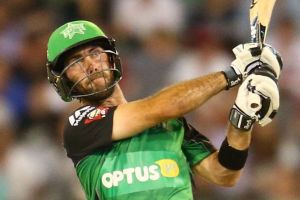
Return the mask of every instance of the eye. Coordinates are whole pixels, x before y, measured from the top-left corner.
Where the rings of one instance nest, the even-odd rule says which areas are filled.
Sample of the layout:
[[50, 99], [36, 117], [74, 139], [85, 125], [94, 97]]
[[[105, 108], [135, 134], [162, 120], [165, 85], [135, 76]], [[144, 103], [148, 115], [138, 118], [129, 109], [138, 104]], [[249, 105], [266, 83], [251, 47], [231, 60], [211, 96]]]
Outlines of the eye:
[[70, 60], [70, 61], [67, 67], [72, 67], [79, 66], [83, 64], [83, 58], [76, 58], [78, 59]]
[[103, 51], [101, 51], [98, 49], [94, 50], [90, 53], [91, 58], [95, 58], [95, 59], [99, 58], [102, 52]]

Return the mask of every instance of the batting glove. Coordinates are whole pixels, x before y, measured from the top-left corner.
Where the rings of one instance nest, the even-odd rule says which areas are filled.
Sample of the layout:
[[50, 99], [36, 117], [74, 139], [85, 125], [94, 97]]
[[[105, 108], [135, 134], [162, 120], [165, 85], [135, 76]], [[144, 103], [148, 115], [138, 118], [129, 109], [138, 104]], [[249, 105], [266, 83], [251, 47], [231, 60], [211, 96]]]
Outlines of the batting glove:
[[262, 66], [268, 68], [266, 69], [270, 69], [274, 74], [277, 79], [279, 78], [283, 65], [282, 59], [280, 55], [272, 46], [268, 45], [264, 45], [263, 49], [262, 47], [261, 57], [260, 59], [262, 63]]
[[225, 75], [228, 83], [227, 88], [228, 89], [242, 82], [253, 70], [261, 65], [260, 56], [261, 51], [258, 43], [247, 43], [245, 44], [241, 44], [237, 46], [232, 50], [235, 55], [236, 59], [232, 62], [230, 68], [224, 72]]
[[273, 74], [267, 70], [263, 69], [256, 69], [252, 74], [247, 77], [240, 87], [234, 104], [231, 110], [229, 118], [231, 124], [237, 128], [245, 131], [250, 130], [255, 122], [258, 121], [261, 126], [264, 126], [271, 122], [276, 114], [279, 107], [279, 90], [277, 85], [277, 81]]

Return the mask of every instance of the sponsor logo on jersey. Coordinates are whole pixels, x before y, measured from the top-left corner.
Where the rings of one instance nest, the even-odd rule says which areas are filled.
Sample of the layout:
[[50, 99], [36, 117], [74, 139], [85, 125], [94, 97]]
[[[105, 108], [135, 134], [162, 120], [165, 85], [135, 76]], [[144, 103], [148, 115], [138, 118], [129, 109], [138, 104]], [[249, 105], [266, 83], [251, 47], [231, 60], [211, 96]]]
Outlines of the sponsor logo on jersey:
[[118, 187], [120, 184], [125, 182], [128, 184], [139, 183], [151, 181], [156, 181], [160, 179], [162, 177], [170, 178], [174, 178], [179, 176], [179, 170], [180, 172], [178, 165], [176, 161], [171, 159], [162, 159], [157, 161], [156, 160], [153, 164], [146, 166], [140, 166], [132, 167], [105, 173], [102, 175], [101, 179], [103, 186], [109, 189], [114, 187]]
[[72, 127], [73, 126], [78, 126], [80, 121], [81, 122], [84, 118], [84, 124], [88, 124], [96, 120], [99, 120], [105, 117], [106, 117], [107, 111], [110, 109], [106, 107], [97, 107], [97, 108], [89, 106], [87, 106], [75, 111], [75, 113], [71, 116], [69, 117], [69, 121]]
[[84, 122], [84, 124], [88, 124], [96, 120], [99, 120], [105, 117], [106, 117], [107, 111], [110, 109], [106, 107], [99, 107], [97, 108], [89, 113], [88, 113], [86, 118]]
[[76, 111], [75, 112], [73, 115], [69, 117], [69, 122], [71, 125], [72, 126], [78, 126], [79, 122], [92, 110], [96, 108], [95, 107], [87, 106], [85, 107], [84, 107]]

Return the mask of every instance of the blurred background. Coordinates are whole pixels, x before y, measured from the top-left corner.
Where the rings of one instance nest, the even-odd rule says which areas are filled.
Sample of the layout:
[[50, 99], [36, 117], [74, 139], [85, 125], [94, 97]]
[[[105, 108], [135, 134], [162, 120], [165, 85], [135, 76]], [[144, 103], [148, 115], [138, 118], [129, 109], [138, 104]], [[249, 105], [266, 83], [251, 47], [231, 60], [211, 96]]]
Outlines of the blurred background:
[[[66, 156], [60, 136], [63, 124], [68, 113], [76, 106], [76, 102], [70, 104], [64, 103], [47, 82], [46, 71], [46, 48], [48, 37], [55, 28], [70, 20], [84, 19], [93, 21], [105, 30], [106, 34], [117, 39], [117, 44], [122, 60], [124, 75], [121, 85], [128, 100], [133, 100], [153, 94], [161, 88], [179, 81], [200, 76], [215, 71], [225, 69], [233, 59], [232, 48], [238, 44], [248, 42], [250, 37], [248, 14], [250, 1], [229, 0], [79, 0], [10, 0], [0, 2], [0, 200], [83, 200], [84, 196], [71, 162]], [[299, 104], [300, 94], [300, 65], [300, 23], [299, 0], [277, 1], [268, 36], [267, 41], [281, 53], [284, 61], [284, 69], [280, 78], [281, 106], [275, 121], [264, 128], [256, 126], [250, 151], [250, 155], [240, 181], [234, 188], [224, 188], [212, 185], [200, 179], [196, 179], [195, 199], [212, 200], [300, 200], [300, 158], [299, 154], [300, 144], [300, 108]], [[224, 137], [229, 111], [234, 101], [236, 90], [224, 91], [200, 108], [186, 116], [191, 124], [210, 138], [218, 148]]]

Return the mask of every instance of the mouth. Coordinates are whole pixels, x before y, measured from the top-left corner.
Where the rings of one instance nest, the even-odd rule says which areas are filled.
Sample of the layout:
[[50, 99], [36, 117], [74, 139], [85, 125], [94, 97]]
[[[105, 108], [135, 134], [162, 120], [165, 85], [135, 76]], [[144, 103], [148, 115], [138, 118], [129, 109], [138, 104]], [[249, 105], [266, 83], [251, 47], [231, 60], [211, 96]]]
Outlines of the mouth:
[[98, 88], [103, 89], [109, 86], [110, 82], [110, 79], [107, 74], [102, 71], [100, 72], [96, 72], [91, 74], [87, 76], [84, 82], [86, 85], [85, 87], [90, 89], [91, 90], [100, 89]]
[[94, 73], [88, 76], [88, 79], [91, 81], [93, 81], [100, 78], [105, 79], [104, 74], [99, 72], [95, 72], [97, 73]]

